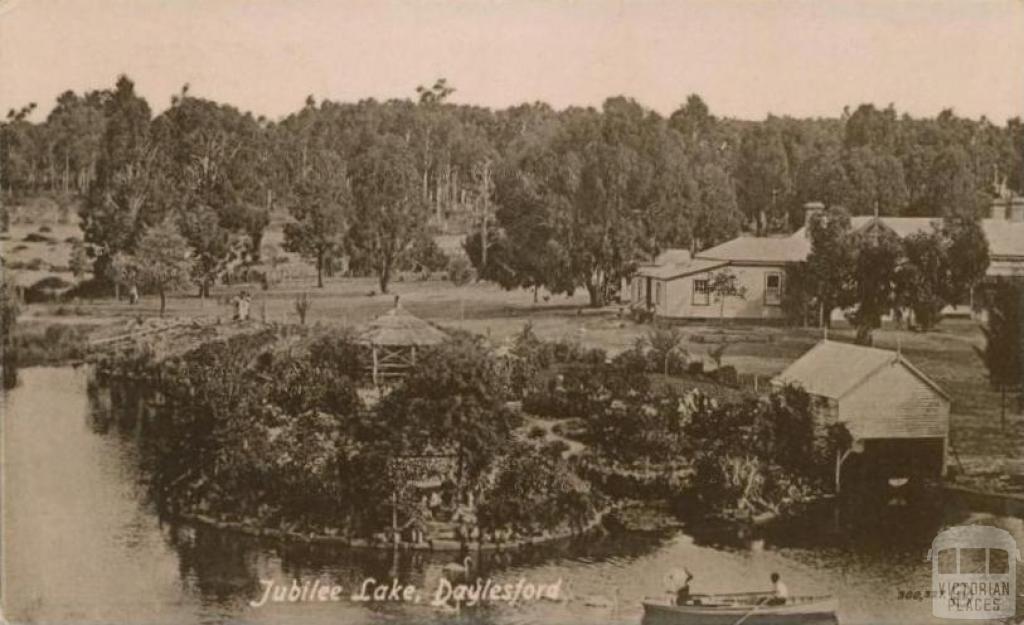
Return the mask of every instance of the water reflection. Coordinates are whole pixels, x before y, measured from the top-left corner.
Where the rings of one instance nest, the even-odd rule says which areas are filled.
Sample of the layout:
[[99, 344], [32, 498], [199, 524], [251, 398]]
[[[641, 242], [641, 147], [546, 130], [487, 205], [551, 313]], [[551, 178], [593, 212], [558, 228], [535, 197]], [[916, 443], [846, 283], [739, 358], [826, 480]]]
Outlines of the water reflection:
[[[930, 618], [930, 603], [898, 600], [897, 591], [928, 588], [931, 573], [923, 554], [937, 531], [947, 525], [982, 521], [1006, 528], [1024, 543], [1021, 519], [976, 514], [940, 501], [885, 509], [861, 524], [837, 516], [830, 505], [816, 507], [793, 519], [744, 532], [720, 526], [689, 524], [680, 531], [614, 533], [503, 554], [474, 555], [472, 575], [512, 584], [522, 577], [542, 583], [563, 579], [562, 599], [482, 606], [456, 614], [427, 605], [445, 566], [461, 555], [345, 549], [320, 545], [292, 544], [161, 520], [142, 480], [145, 432], [159, 416], [135, 388], [104, 388], [92, 382], [86, 369], [25, 369], [21, 386], [4, 398], [5, 505], [3, 510], [7, 614], [14, 622], [75, 623], [350, 623], [403, 622], [524, 624], [541, 623], [640, 623], [643, 597], [663, 594], [665, 572], [684, 565], [696, 572], [695, 593], [763, 589], [772, 570], [781, 572], [792, 592], [838, 594], [842, 622], [941, 622]], [[264, 580], [287, 585], [293, 580], [343, 586], [345, 600], [338, 603], [272, 604], [254, 609], [249, 603], [261, 597]], [[359, 603], [347, 598], [370, 578], [415, 585], [427, 597], [419, 604]]]

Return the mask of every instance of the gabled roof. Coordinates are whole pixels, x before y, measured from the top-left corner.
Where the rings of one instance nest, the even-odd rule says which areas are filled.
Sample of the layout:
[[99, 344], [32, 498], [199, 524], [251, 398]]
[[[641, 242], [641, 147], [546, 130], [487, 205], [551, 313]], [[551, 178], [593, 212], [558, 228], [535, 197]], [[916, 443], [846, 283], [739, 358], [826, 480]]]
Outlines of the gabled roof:
[[773, 380], [777, 383], [799, 385], [811, 394], [838, 400], [888, 365], [899, 362], [949, 402], [949, 397], [945, 391], [897, 352], [852, 344], [823, 340], [794, 362]]
[[[876, 222], [901, 238], [905, 238], [914, 234], [933, 232], [934, 226], [942, 226], [942, 218], [925, 217], [851, 216], [850, 221], [851, 231], [856, 232], [864, 230]], [[807, 239], [806, 226], [803, 226], [792, 234], [791, 237]]]
[[703, 259], [698, 258], [684, 264], [676, 264], [660, 266], [650, 266], [640, 267], [637, 271], [637, 275], [645, 277], [649, 277], [661, 280], [670, 280], [708, 271], [729, 264], [726, 261]]
[[364, 326], [358, 334], [358, 341], [365, 343], [387, 346], [416, 346], [435, 345], [444, 341], [448, 337], [445, 333], [428, 322], [412, 315], [400, 306], [396, 306], [385, 313], [379, 316]]
[[688, 249], [680, 248], [671, 248], [663, 251], [657, 256], [653, 265], [660, 266], [675, 264], [683, 264], [691, 262], [691, 254]]
[[779, 264], [783, 263], [798, 262], [805, 260], [810, 250], [810, 241], [805, 237], [799, 237], [792, 235], [787, 237], [763, 237], [741, 236], [699, 253], [696, 258], [703, 259], [723, 260], [732, 262], [775, 263]]
[[851, 226], [854, 231], [865, 229], [876, 222], [893, 232], [902, 239], [919, 233], [930, 234], [935, 231], [935, 227], [941, 227], [943, 222], [942, 218], [926, 217], [891, 217], [885, 216], [856, 218], [859, 222], [861, 218], [866, 220], [863, 224], [858, 226], [855, 221], [851, 221]]

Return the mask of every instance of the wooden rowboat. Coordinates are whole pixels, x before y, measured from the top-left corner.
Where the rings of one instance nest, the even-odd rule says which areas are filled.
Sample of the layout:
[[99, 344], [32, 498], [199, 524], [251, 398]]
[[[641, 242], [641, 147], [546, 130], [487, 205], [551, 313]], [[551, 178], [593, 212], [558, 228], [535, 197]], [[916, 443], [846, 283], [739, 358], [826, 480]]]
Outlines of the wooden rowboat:
[[784, 605], [767, 605], [766, 601], [773, 595], [765, 593], [736, 593], [717, 595], [691, 595], [691, 603], [679, 607], [669, 600], [649, 598], [643, 602], [644, 612], [644, 625], [837, 625], [837, 600], [831, 596], [804, 596], [790, 597]]

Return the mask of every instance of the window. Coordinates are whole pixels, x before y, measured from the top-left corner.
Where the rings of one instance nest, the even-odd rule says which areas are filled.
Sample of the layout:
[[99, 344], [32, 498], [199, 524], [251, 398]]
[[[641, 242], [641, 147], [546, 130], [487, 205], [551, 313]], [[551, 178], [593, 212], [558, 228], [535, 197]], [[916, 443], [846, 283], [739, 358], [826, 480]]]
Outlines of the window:
[[986, 548], [961, 548], [960, 553], [959, 574], [984, 574], [986, 571]]
[[989, 549], [989, 559], [988, 574], [994, 574], [1005, 575], [1009, 573], [1009, 553], [1001, 549]]
[[664, 305], [663, 298], [663, 293], [664, 289], [663, 284], [660, 280], [655, 283], [655, 301], [656, 305], [660, 307]]
[[939, 574], [957, 574], [957, 549], [944, 549], [939, 552], [938, 557], [938, 570]]
[[782, 287], [782, 274], [778, 272], [768, 272], [765, 278], [765, 296], [764, 294], [765, 305], [776, 306], [781, 305]]
[[710, 304], [710, 289], [708, 279], [694, 279], [693, 284], [693, 294], [692, 301], [694, 306], [706, 306]]

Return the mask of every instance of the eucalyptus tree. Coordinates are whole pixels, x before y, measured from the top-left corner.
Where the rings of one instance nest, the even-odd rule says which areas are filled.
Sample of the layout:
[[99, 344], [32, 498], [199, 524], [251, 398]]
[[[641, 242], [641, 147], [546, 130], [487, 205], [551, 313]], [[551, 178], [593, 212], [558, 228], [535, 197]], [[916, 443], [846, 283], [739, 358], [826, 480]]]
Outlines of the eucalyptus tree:
[[270, 222], [259, 181], [260, 145], [263, 131], [253, 117], [234, 108], [189, 95], [187, 84], [180, 94], [172, 99], [172, 106], [154, 121], [152, 134], [160, 150], [161, 163], [170, 181], [168, 194], [178, 217], [179, 228], [191, 246], [194, 256], [194, 277], [201, 297], [206, 297], [212, 284], [224, 275], [233, 263], [245, 261], [259, 245], [263, 228]]
[[429, 211], [419, 191], [419, 179], [414, 156], [405, 140], [395, 135], [385, 135], [375, 140], [352, 162], [349, 173], [354, 204], [354, 219], [348, 234], [353, 254], [377, 275], [381, 293], [387, 293], [394, 269], [425, 227]]
[[151, 112], [147, 102], [135, 94], [134, 83], [125, 76], [121, 76], [112, 92], [105, 97], [104, 109], [105, 127], [96, 166], [96, 176], [80, 209], [81, 224], [85, 242], [92, 248], [95, 259], [94, 274], [98, 276], [107, 275], [111, 258], [118, 253], [133, 253], [143, 232], [163, 219], [168, 208], [165, 202], [167, 177], [159, 161], [159, 155], [151, 135]]
[[744, 133], [740, 147], [736, 175], [737, 194], [740, 208], [748, 221], [755, 223], [758, 234], [765, 234], [785, 212], [788, 195], [791, 191], [791, 177], [788, 159], [780, 131], [769, 122], [750, 127]]
[[345, 164], [336, 153], [324, 151], [309, 158], [307, 173], [296, 185], [289, 208], [293, 221], [285, 226], [285, 250], [298, 253], [316, 266], [318, 287], [323, 288], [323, 275], [325, 266], [343, 252], [347, 229], [352, 221], [353, 211], [352, 195], [348, 183]]
[[141, 238], [138, 251], [134, 257], [135, 272], [138, 279], [143, 287], [156, 290], [160, 299], [160, 316], [164, 315], [166, 308], [166, 294], [171, 291], [183, 288], [188, 284], [192, 262], [189, 257], [188, 244], [170, 221], [165, 221], [147, 230]]

